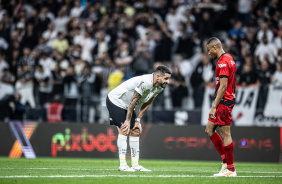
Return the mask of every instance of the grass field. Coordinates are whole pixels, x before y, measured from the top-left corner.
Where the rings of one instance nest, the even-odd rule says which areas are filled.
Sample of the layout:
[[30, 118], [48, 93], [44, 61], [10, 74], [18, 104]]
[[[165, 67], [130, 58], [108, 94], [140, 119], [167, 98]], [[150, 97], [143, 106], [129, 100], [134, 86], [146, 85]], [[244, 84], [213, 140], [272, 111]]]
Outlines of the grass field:
[[0, 160], [0, 184], [10, 184], [14, 183], [21, 184], [75, 184], [79, 183], [86, 184], [114, 183], [115, 184], [123, 183], [150, 184], [155, 183], [162, 184], [195, 183], [200, 184], [204, 183], [208, 184], [217, 183], [215, 184], [223, 183], [227, 184], [234, 183], [243, 184], [247, 183], [262, 184], [270, 183], [273, 184], [282, 183], [282, 164], [262, 163], [235, 163], [238, 177], [212, 177], [212, 175], [220, 170], [221, 166], [220, 162], [193, 161], [167, 160], [141, 160], [140, 164], [152, 170], [152, 172], [121, 172], [117, 171], [119, 163], [117, 159], [93, 159], [59, 158], [15, 159], [1, 158]]

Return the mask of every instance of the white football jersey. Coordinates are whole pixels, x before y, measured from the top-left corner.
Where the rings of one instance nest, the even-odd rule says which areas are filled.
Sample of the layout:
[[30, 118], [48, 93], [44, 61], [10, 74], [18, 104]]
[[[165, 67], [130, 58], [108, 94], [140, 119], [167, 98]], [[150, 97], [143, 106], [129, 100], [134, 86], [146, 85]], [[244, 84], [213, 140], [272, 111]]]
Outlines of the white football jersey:
[[129, 103], [134, 93], [134, 91], [138, 92], [141, 96], [141, 98], [137, 101], [136, 106], [138, 108], [137, 106], [140, 106], [145, 103], [149, 101], [152, 97], [156, 97], [159, 93], [163, 91], [163, 87], [153, 87], [153, 74], [145, 74], [147, 75], [143, 75], [135, 77], [134, 77], [124, 82], [111, 91], [108, 95], [110, 101], [117, 106], [127, 110], [129, 105]]

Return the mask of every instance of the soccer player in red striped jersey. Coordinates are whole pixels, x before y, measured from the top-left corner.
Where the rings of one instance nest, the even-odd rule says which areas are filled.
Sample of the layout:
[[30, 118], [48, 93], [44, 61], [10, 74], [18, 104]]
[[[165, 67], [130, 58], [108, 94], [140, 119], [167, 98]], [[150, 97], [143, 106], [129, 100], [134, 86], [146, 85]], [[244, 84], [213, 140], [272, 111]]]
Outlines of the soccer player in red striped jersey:
[[[214, 59], [218, 59], [215, 76], [216, 81], [215, 94], [215, 100], [210, 110], [209, 115], [208, 123], [206, 127], [205, 131], [210, 138], [219, 154], [220, 154], [223, 161], [222, 168], [218, 174], [214, 174], [214, 176], [237, 176], [234, 165], [233, 155], [233, 151], [234, 145], [232, 140], [230, 128], [232, 119], [231, 113], [232, 109], [235, 104], [236, 73], [236, 67], [235, 63], [233, 59], [229, 54], [224, 52], [221, 42], [218, 38], [213, 37], [208, 40], [207, 45], [208, 54]], [[217, 126], [220, 129], [221, 137], [219, 135], [216, 131]]]

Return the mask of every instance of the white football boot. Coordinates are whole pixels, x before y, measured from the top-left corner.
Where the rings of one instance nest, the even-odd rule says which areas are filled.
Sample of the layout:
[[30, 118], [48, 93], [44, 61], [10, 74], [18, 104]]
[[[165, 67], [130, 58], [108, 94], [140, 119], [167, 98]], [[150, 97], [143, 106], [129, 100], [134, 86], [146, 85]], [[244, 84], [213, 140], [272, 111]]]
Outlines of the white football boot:
[[214, 176], [218, 176], [224, 173], [227, 168], [227, 163], [222, 163], [222, 167], [220, 171], [219, 172], [219, 173], [212, 175]]
[[136, 171], [140, 171], [151, 172], [151, 170], [147, 169], [140, 165], [136, 165], [138, 166], [132, 166], [131, 168]]
[[220, 173], [215, 176], [220, 177], [236, 177], [237, 175], [236, 171], [233, 172], [227, 169], [222, 173]]
[[135, 170], [131, 168], [127, 165], [122, 165], [124, 166], [120, 166], [118, 170], [119, 171], [130, 172], [134, 172]]

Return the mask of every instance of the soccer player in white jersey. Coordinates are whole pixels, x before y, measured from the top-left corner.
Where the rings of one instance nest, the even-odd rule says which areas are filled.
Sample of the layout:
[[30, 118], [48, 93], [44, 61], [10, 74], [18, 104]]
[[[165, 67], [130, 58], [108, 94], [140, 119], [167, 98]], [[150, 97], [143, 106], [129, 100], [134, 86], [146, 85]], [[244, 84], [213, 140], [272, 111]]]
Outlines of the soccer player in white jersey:
[[[119, 156], [120, 162], [119, 171], [152, 171], [143, 167], [138, 163], [139, 159], [139, 138], [142, 131], [140, 120], [143, 116], [145, 112], [150, 106], [155, 97], [164, 89], [169, 82], [171, 75], [171, 71], [165, 66], [158, 66], [154, 72], [155, 73], [134, 77], [124, 82], [118, 86], [109, 93], [107, 97], [106, 104], [109, 112], [110, 118], [110, 124], [116, 126], [118, 130], [119, 136], [118, 134], [117, 145], [119, 152]], [[127, 137], [130, 131], [129, 144], [131, 152], [131, 168], [126, 164]], [[135, 110], [139, 106], [140, 108], [138, 115], [137, 116]]]

